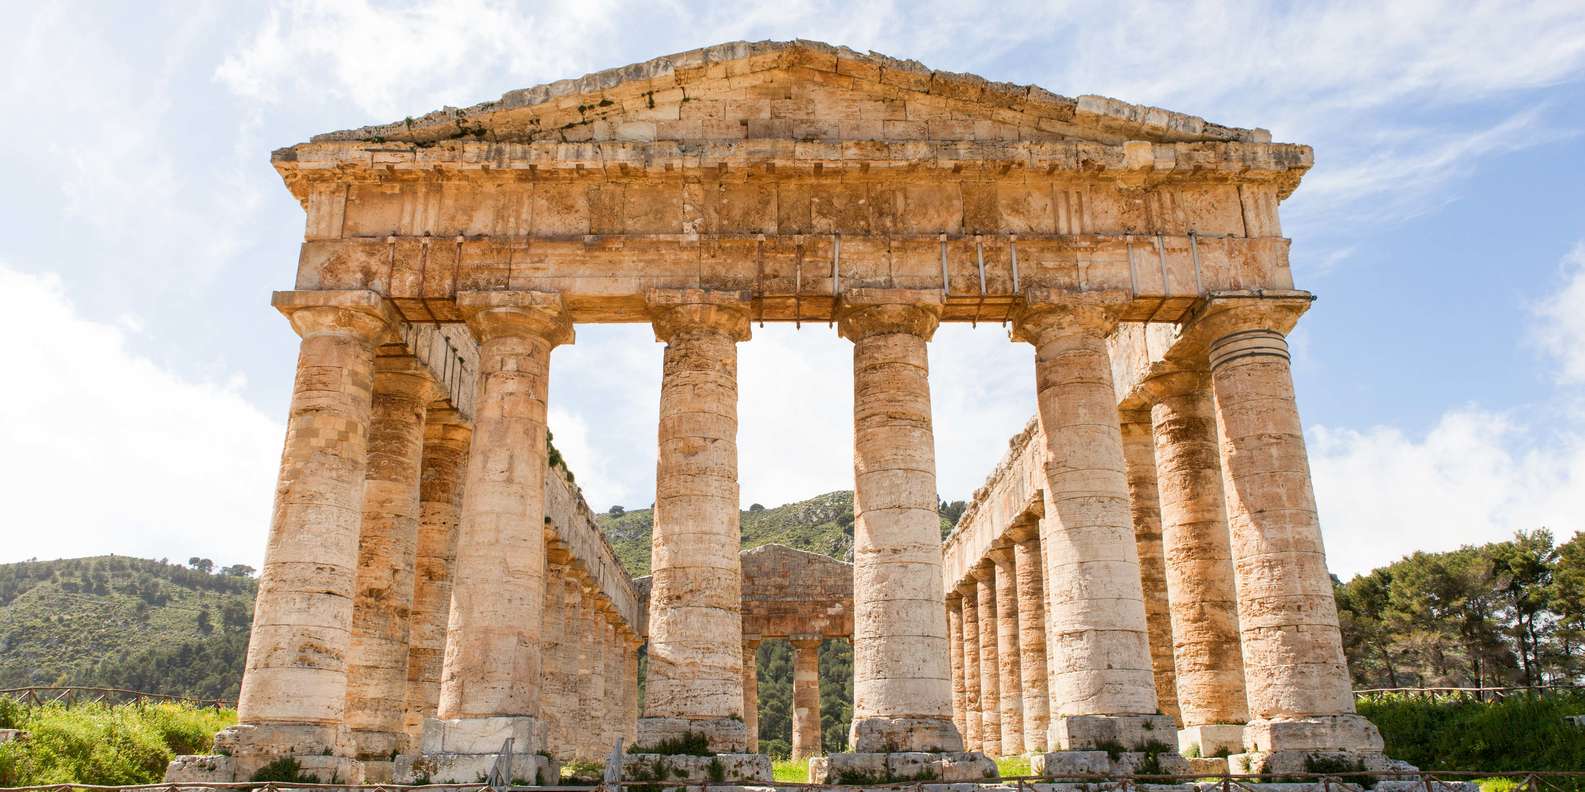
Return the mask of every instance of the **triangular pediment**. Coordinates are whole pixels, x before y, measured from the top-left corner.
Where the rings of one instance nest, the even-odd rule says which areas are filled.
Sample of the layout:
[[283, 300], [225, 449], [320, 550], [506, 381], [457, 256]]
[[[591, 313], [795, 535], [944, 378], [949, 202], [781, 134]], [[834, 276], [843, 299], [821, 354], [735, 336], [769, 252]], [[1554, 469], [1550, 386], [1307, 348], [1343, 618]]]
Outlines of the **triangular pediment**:
[[448, 108], [396, 122], [315, 136], [314, 142], [357, 141], [432, 144], [448, 141], [517, 143], [642, 142], [724, 142], [760, 139], [824, 141], [1085, 141], [1112, 145], [1131, 140], [1162, 142], [1228, 141], [1269, 142], [1268, 132], [1213, 125], [1200, 118], [1097, 96], [1065, 97], [1035, 86], [990, 81], [974, 75], [932, 70], [917, 62], [802, 40], [787, 42], [732, 42], [507, 93], [497, 100], [463, 108]]
[[758, 574], [791, 570], [830, 570], [845, 574], [851, 574], [851, 565], [822, 554], [796, 549], [786, 545], [770, 543], [740, 553], [740, 560], [745, 576], [753, 577]]

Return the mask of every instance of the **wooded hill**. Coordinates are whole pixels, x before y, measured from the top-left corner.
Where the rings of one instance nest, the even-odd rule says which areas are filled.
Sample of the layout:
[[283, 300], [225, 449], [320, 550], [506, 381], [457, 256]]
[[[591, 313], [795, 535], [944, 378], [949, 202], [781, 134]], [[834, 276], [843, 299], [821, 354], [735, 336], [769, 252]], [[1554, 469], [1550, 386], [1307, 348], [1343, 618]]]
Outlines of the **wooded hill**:
[[204, 698], [235, 698], [238, 693], [256, 586], [251, 567], [235, 566], [217, 570], [208, 559], [191, 558], [188, 566], [119, 556], [0, 564], [0, 687], [63, 685], [109, 686]]

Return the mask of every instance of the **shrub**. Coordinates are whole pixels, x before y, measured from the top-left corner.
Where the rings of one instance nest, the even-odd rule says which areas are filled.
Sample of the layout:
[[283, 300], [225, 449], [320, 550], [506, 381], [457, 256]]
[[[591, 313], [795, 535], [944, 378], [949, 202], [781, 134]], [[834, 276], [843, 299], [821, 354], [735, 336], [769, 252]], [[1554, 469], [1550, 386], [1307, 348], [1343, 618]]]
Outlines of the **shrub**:
[[196, 753], [204, 751], [213, 733], [235, 721], [235, 714], [176, 704], [142, 705], [129, 704], [110, 706], [102, 703], [26, 705], [0, 697], [0, 721], [4, 728], [20, 728], [29, 732], [28, 740], [0, 745], [0, 786], [77, 783], [108, 785], [146, 784], [161, 781], [166, 765], [177, 753]]
[[1457, 701], [1429, 701], [1407, 697], [1361, 702], [1358, 710], [1381, 729], [1387, 754], [1427, 770], [1491, 771], [1495, 772], [1577, 770], [1585, 766], [1585, 730], [1563, 722], [1564, 716], [1585, 713], [1585, 693], [1566, 694], [1512, 697], [1499, 702]]

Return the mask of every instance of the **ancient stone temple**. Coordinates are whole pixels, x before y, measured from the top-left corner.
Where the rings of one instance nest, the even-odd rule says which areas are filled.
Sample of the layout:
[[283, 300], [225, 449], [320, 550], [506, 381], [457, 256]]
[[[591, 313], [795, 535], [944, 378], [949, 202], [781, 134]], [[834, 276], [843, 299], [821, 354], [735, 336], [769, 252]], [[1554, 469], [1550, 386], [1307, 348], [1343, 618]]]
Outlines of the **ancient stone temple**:
[[[474, 782], [489, 773], [547, 781], [566, 758], [602, 758], [625, 737], [627, 778], [652, 781], [662, 758], [672, 781], [768, 781], [769, 764], [753, 750], [752, 644], [772, 634], [810, 643], [830, 635], [816, 623], [760, 618], [738, 539], [737, 360], [762, 322], [830, 323], [853, 347], [855, 524], [850, 589], [831, 594], [854, 645], [854, 714], [847, 752], [826, 757], [817, 778], [846, 782], [993, 777], [992, 755], [1034, 752], [1046, 768], [1088, 767], [1111, 748], [1194, 742], [1204, 754], [1235, 751], [1253, 768], [1289, 768], [1320, 751], [1379, 757], [1380, 737], [1353, 713], [1283, 339], [1312, 298], [1293, 284], [1277, 211], [1311, 163], [1310, 149], [1165, 110], [930, 70], [916, 63], [804, 41], [726, 44], [509, 93], [494, 101], [326, 135], [273, 153], [273, 164], [307, 215], [293, 286], [273, 299], [302, 342], [237, 726], [217, 738], [218, 757], [179, 759], [171, 779], [244, 778], [285, 757], [326, 779]], [[553, 360], [581, 323], [648, 323], [663, 348], [652, 568], [645, 611], [575, 489], [547, 463], [546, 410]], [[1001, 323], [1033, 350], [1038, 414], [943, 549], [939, 530], [927, 347], [941, 322]], [[647, 640], [647, 697], [636, 699], [636, 649]], [[660, 757], [652, 749], [682, 744], [709, 755]]]

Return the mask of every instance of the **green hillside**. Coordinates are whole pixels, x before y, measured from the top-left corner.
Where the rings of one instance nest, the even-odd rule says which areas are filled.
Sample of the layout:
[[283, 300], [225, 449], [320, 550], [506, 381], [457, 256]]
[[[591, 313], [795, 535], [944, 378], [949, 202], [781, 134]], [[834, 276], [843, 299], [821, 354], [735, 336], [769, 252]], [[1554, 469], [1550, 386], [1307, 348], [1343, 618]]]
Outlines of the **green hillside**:
[[[853, 537], [853, 491], [841, 490], [820, 495], [809, 499], [772, 508], [766, 508], [757, 504], [740, 513], [742, 548], [746, 550], [766, 544], [777, 543], [850, 562]], [[599, 516], [599, 523], [624, 567], [635, 577], [649, 574], [651, 533], [653, 525], [653, 509], [625, 511], [616, 506], [611, 512]], [[963, 512], [964, 503], [942, 504], [942, 532], [945, 537], [956, 517]]]
[[216, 573], [207, 559], [192, 559], [192, 566], [115, 556], [48, 561], [33, 561], [0, 565], [0, 688], [57, 685], [98, 685], [208, 698], [235, 698], [239, 687], [256, 584], [247, 567], [228, 567]]

